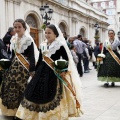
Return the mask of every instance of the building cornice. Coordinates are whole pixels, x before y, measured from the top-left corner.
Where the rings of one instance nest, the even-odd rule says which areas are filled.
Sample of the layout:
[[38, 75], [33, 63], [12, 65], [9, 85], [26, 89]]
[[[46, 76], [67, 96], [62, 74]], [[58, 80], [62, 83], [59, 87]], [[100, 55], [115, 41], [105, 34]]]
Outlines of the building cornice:
[[[74, 12], [81, 15], [85, 17], [91, 18], [98, 21], [99, 22], [104, 21], [105, 25], [106, 24], [108, 23], [104, 20], [101, 20], [100, 17], [102, 18], [107, 20], [108, 17], [103, 13], [101, 13], [101, 11], [95, 9], [91, 6], [83, 2], [80, 2], [79, 0], [79, 2], [75, 0], [70, 0], [67, 6], [62, 4], [63, 3], [60, 3], [54, 0], [46, 0], [49, 2], [58, 6], [62, 9], [64, 8], [65, 9], [70, 12]], [[83, 12], [78, 9], [74, 9], [76, 8], [71, 6], [70, 5], [70, 4], [75, 5], [75, 4], [79, 6], [78, 8], [80, 7], [81, 8], [87, 12]], [[90, 13], [93, 13], [95, 16], [91, 15]], [[85, 6], [82, 6], [82, 4], [85, 4]], [[94, 17], [96, 16], [97, 16], [100, 18]], [[86, 6], [88, 7], [85, 7]]]
[[22, 1], [23, 0], [4, 0], [7, 2], [12, 2], [12, 3], [20, 5]]

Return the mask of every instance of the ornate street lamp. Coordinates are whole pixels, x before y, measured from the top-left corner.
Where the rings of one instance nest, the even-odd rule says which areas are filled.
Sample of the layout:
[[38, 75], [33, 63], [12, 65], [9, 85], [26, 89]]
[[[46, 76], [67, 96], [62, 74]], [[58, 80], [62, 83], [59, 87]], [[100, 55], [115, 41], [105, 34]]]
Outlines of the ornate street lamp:
[[99, 34], [99, 29], [100, 27], [98, 23], [97, 23], [95, 24], [94, 25], [95, 31], [95, 35], [94, 39], [95, 37], [95, 42], [99, 42], [99, 37], [100, 39]]
[[46, 5], [40, 7], [40, 10], [42, 18], [46, 20], [45, 21], [44, 24], [47, 25], [49, 25], [51, 23], [47, 21], [50, 20], [51, 20], [53, 11], [53, 9], [49, 8], [49, 7], [46, 3]]

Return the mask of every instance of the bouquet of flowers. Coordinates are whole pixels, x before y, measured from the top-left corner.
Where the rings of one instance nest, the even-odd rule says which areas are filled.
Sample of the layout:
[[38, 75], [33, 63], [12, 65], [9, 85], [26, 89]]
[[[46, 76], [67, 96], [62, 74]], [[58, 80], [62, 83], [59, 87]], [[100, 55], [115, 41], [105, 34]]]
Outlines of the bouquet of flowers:
[[0, 59], [0, 70], [5, 70], [9, 68], [11, 64], [11, 61], [8, 59]]
[[103, 60], [105, 57], [105, 55], [101, 53], [102, 54], [98, 54], [97, 59], [97, 67], [99, 70], [100, 65], [103, 64]]

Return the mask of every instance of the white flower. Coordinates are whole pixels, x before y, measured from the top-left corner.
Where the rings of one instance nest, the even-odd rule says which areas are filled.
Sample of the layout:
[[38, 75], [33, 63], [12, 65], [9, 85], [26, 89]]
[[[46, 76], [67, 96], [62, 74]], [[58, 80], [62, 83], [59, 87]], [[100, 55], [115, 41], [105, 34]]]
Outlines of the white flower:
[[98, 58], [99, 57], [105, 58], [105, 55], [101, 53], [102, 54], [98, 54]]

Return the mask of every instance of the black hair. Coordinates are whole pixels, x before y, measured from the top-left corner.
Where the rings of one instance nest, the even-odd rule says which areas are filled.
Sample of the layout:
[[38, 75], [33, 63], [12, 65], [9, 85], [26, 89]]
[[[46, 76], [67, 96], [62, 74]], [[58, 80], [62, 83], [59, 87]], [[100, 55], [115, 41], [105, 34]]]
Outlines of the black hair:
[[57, 38], [59, 35], [59, 34], [55, 26], [56, 25], [51, 24], [49, 25], [47, 25], [46, 28], [50, 28], [54, 33], [56, 36]]
[[82, 38], [82, 35], [78, 34], [77, 37], [78, 38]]
[[8, 30], [9, 35], [13, 30], [14, 28], [13, 27], [9, 27]]
[[119, 35], [120, 33], [120, 31], [118, 31], [117, 35]]
[[61, 33], [64, 33], [66, 35], [67, 35], [65, 31], [63, 32]]
[[114, 34], [115, 36], [115, 31], [111, 29], [109, 30], [108, 31], [108, 35], [111, 30]]
[[99, 42], [97, 42], [96, 45], [99, 46]]
[[20, 22], [22, 25], [24, 29], [25, 27], [25, 31], [27, 29], [25, 21], [22, 19], [16, 19], [13, 24], [13, 27], [15, 22]]
[[70, 48], [71, 51], [74, 47], [74, 45], [72, 43], [69, 48]]

